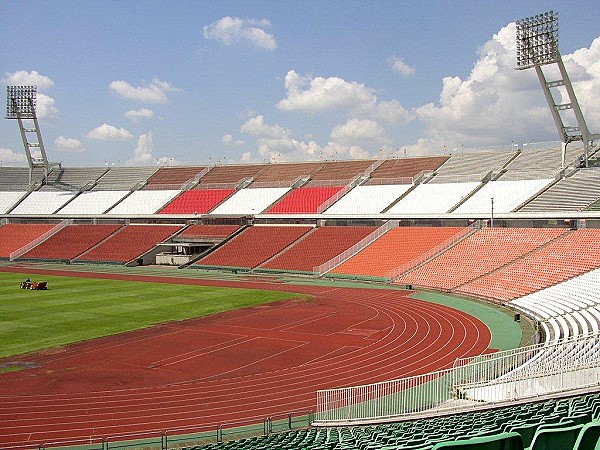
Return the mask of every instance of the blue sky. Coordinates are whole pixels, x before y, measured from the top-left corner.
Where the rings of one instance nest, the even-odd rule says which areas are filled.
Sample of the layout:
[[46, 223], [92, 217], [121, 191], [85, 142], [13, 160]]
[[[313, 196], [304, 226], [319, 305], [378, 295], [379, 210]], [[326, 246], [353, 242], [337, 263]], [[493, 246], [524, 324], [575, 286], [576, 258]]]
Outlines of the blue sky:
[[[558, 140], [534, 71], [514, 71], [514, 20], [555, 8], [560, 15], [560, 47], [592, 132], [600, 129], [600, 10], [595, 1], [284, 1], [177, 1], [55, 1], [5, 1], [0, 4], [0, 84], [38, 84], [38, 114], [48, 156], [67, 165], [194, 164], [360, 158], [406, 153], [410, 156], [436, 154], [456, 149]], [[0, 123], [0, 159], [3, 165], [25, 164], [17, 123], [3, 119]]]

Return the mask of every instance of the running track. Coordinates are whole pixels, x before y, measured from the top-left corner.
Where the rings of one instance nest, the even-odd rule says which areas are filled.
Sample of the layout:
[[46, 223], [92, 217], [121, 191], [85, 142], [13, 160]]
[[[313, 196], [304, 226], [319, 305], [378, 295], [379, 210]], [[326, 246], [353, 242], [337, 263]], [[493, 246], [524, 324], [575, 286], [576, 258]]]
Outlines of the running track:
[[314, 301], [291, 300], [200, 319], [174, 323], [70, 346], [57, 354], [40, 353], [29, 357], [40, 367], [0, 375], [0, 446], [35, 444], [60, 440], [105, 437], [135, 432], [165, 431], [193, 427], [216, 428], [220, 425], [260, 423], [265, 417], [314, 409], [317, 389], [369, 383], [428, 372], [451, 366], [456, 358], [487, 352], [491, 337], [489, 329], [476, 318], [457, 310], [409, 298], [405, 291], [242, 282], [232, 284], [225, 281], [51, 271], [54, 275], [85, 276], [161, 282], [271, 289], [312, 294]]

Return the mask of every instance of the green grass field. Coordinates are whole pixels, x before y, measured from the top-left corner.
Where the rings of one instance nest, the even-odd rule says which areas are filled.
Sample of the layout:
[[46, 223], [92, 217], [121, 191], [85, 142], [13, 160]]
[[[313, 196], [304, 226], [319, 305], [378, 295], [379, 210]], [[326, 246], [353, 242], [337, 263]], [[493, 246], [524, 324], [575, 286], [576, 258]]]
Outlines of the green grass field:
[[59, 347], [67, 344], [147, 327], [158, 323], [181, 320], [292, 298], [299, 295], [281, 292], [212, 287], [69, 277], [43, 276], [31, 276], [33, 281], [48, 281], [48, 291], [20, 290], [19, 284], [28, 274], [0, 273], [0, 358], [50, 348]]

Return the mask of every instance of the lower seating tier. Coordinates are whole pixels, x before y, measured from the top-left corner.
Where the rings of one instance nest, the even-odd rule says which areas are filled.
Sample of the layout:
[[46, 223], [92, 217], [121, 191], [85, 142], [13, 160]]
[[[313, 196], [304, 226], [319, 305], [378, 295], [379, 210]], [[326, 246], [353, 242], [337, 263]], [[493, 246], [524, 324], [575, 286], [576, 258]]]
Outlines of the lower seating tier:
[[107, 239], [98, 245], [75, 259], [76, 261], [97, 262], [114, 262], [125, 263], [134, 260], [148, 251], [174, 234], [183, 227], [179, 225], [134, 225], [133, 224], [124, 227]]
[[45, 259], [70, 260], [85, 252], [118, 230], [122, 226], [118, 225], [99, 224], [95, 225], [69, 225], [63, 228], [55, 234], [20, 257], [26, 259]]
[[309, 226], [251, 226], [211, 253], [199, 260], [196, 264], [202, 266], [235, 267], [251, 269], [257, 266], [281, 251], [313, 229]]

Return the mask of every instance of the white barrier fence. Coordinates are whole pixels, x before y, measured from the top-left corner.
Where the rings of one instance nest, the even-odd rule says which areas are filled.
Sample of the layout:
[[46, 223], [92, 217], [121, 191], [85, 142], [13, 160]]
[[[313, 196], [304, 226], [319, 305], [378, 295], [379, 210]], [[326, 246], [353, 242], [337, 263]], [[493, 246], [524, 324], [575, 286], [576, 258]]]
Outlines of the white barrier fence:
[[454, 412], [519, 399], [535, 398], [547, 394], [567, 391], [600, 384], [600, 337], [597, 333], [554, 342], [541, 344], [470, 358], [457, 360], [453, 368], [421, 375], [367, 385], [317, 391], [317, 406], [314, 425], [338, 425], [369, 422], [424, 413]]

